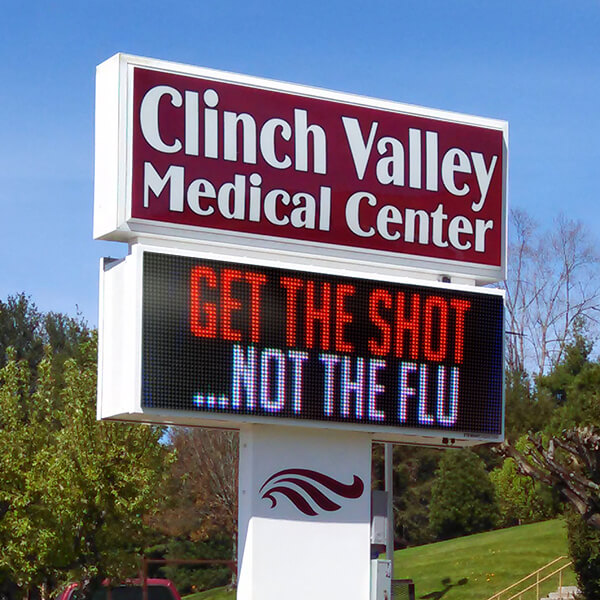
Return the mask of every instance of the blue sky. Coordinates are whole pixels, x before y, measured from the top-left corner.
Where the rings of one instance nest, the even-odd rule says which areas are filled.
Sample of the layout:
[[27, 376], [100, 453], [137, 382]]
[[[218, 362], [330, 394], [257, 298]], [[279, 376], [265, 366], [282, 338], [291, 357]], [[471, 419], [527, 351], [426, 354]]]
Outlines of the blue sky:
[[116, 2], [79, 1], [3, 3], [0, 31], [0, 203], [2, 213], [0, 298], [23, 291], [31, 295], [40, 308], [75, 314], [77, 307], [92, 325], [97, 324], [98, 260], [102, 255], [122, 256], [127, 251], [123, 244], [92, 241], [94, 84], [95, 66], [118, 51], [507, 120], [510, 128], [509, 205], [525, 209], [547, 227], [560, 212], [586, 223], [593, 235], [600, 239], [598, 176], [600, 169], [600, 0], [483, 0], [370, 2], [306, 1], [300, 3], [244, 1]]

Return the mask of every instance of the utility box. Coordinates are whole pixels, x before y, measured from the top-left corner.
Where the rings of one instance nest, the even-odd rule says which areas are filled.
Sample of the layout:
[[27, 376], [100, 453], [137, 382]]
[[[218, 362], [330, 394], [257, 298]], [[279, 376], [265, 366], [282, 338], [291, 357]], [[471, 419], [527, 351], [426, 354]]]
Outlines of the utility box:
[[391, 561], [387, 560], [371, 560], [371, 600], [392, 600], [391, 589], [392, 591], [392, 584]]
[[371, 499], [371, 545], [376, 546], [379, 551], [385, 551], [387, 531], [387, 502], [388, 492], [373, 489]]

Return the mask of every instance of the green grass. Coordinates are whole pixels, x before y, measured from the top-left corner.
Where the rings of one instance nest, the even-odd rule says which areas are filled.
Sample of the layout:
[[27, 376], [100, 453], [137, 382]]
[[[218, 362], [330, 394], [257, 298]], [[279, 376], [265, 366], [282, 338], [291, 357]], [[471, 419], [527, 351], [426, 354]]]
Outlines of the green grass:
[[[415, 583], [416, 595], [418, 599], [426, 597], [432, 600], [484, 600], [559, 556], [568, 554], [565, 525], [561, 519], [499, 530], [402, 550], [395, 552], [394, 578], [411, 578]], [[235, 600], [235, 593], [220, 588], [187, 596], [184, 600]], [[574, 585], [574, 579], [570, 572], [564, 580], [563, 585]], [[545, 590], [553, 590], [558, 586], [555, 578]], [[459, 581], [467, 579], [465, 583], [457, 585]], [[444, 579], [450, 579], [449, 583], [444, 583]], [[531, 600], [524, 596], [522, 600]]]
[[233, 600], [236, 596], [235, 592], [227, 591], [227, 589], [223, 587], [217, 588], [203, 592], [195, 593], [184, 597], [184, 600]]
[[[414, 580], [417, 597], [441, 598], [440, 594], [448, 587], [442, 581], [448, 577], [451, 584], [457, 584], [460, 579], [467, 579], [466, 583], [452, 587], [443, 596], [443, 600], [484, 600], [561, 555], [567, 555], [566, 529], [562, 520], [554, 520], [499, 530], [402, 550], [395, 552], [394, 578], [409, 578]], [[570, 571], [563, 584], [574, 585], [574, 576]], [[555, 590], [557, 586], [556, 578], [544, 589]], [[530, 600], [524, 596], [523, 600]]]

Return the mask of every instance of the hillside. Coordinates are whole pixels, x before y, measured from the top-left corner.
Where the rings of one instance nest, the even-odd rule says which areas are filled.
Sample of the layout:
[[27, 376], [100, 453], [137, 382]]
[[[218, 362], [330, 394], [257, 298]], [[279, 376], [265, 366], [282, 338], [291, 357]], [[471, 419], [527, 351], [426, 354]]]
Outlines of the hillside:
[[[443, 596], [444, 600], [484, 600], [559, 556], [568, 554], [567, 550], [566, 529], [562, 520], [553, 520], [544, 522], [499, 530], [402, 550], [395, 553], [395, 578], [412, 578], [415, 582], [417, 598], [427, 597], [435, 598], [448, 587], [442, 582], [447, 578], [455, 585], [462, 579], [468, 579], [463, 585], [452, 587]], [[571, 573], [566, 582], [575, 583]]]

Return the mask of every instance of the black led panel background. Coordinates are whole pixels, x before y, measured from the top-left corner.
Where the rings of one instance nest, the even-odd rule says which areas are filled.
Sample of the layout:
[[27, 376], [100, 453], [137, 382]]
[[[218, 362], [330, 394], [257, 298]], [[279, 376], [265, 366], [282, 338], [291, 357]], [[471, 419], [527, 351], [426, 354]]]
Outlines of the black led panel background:
[[[503, 303], [502, 296], [236, 264], [146, 252], [143, 261], [142, 407], [149, 408], [320, 421], [378, 426], [445, 432], [498, 435], [502, 433]], [[410, 323], [415, 301], [420, 309], [418, 343], [415, 347], [410, 327], [397, 327], [399, 298], [404, 302], [403, 318]], [[311, 341], [306, 318], [311, 314], [306, 290], [312, 287], [312, 306], [321, 310], [329, 293], [328, 326], [315, 317]], [[237, 357], [237, 397], [234, 393], [234, 353]], [[294, 284], [283, 285], [282, 278], [292, 279]], [[241, 364], [245, 379], [239, 376]]]

